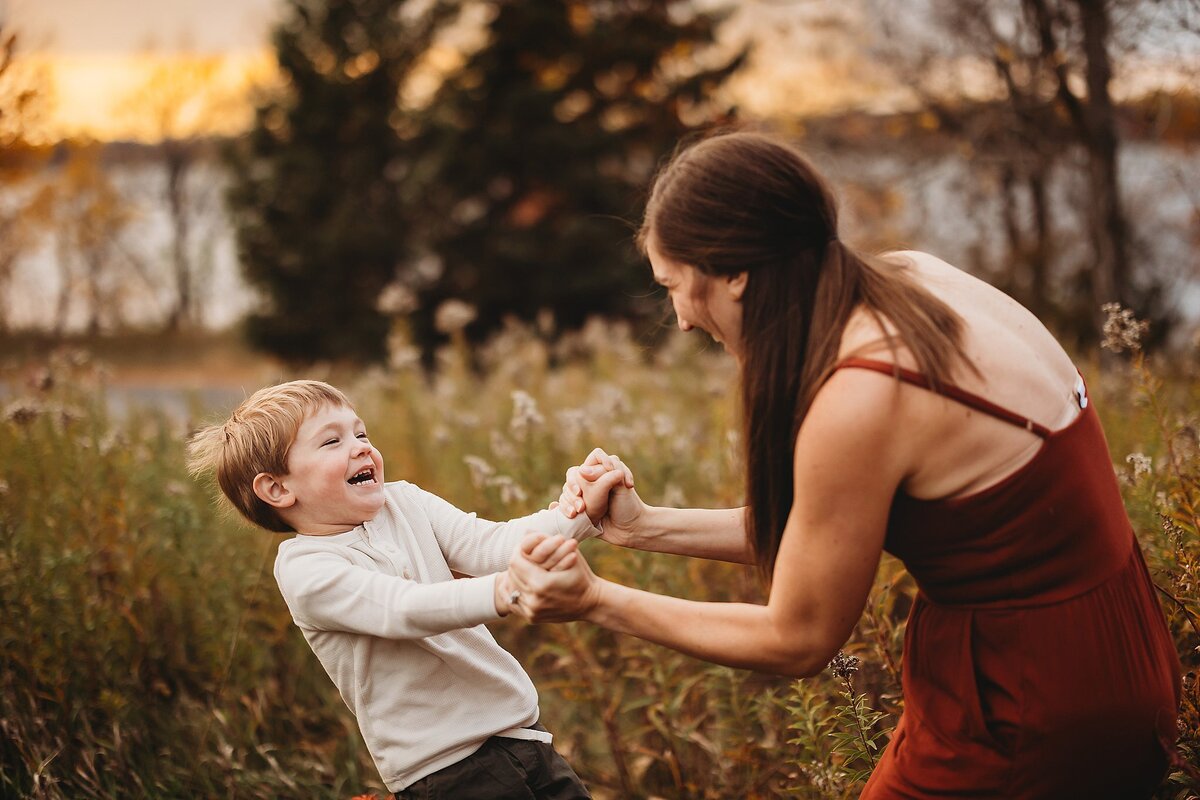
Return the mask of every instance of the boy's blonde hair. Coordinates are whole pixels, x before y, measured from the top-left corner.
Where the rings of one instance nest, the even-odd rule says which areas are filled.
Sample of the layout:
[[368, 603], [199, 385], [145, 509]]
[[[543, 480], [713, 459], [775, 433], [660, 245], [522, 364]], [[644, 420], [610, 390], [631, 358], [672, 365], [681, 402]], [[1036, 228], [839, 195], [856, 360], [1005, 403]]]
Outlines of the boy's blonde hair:
[[283, 520], [276, 509], [264, 502], [253, 491], [253, 481], [258, 473], [286, 475], [290, 449], [305, 417], [327, 406], [354, 408], [345, 394], [327, 383], [311, 380], [297, 380], [260, 389], [240, 404], [224, 423], [205, 427], [194, 434], [188, 441], [188, 468], [193, 475], [214, 474], [221, 492], [239, 512], [254, 524], [271, 531], [291, 533], [294, 529]]

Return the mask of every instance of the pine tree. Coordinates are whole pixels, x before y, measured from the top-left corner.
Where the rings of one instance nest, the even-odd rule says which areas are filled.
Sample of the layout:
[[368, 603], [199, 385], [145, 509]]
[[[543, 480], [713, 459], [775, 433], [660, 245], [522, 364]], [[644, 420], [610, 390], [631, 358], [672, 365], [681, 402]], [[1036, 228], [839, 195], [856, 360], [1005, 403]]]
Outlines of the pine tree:
[[247, 320], [249, 338], [260, 347], [295, 362], [328, 359], [370, 360], [382, 357], [389, 320], [375, 308], [378, 293], [392, 280], [410, 242], [410, 229], [400, 197], [407, 166], [395, 127], [402, 116], [398, 106], [399, 92], [443, 25], [456, 11], [454, 3], [418, 3], [407, 0], [289, 0], [288, 18], [274, 32], [274, 44], [285, 87], [259, 106], [253, 131], [228, 152], [234, 178], [229, 196], [243, 268], [249, 281], [265, 297], [265, 306]]
[[685, 0], [493, 0], [487, 42], [445, 81], [426, 109], [411, 154], [427, 174], [419, 202], [432, 212], [426, 231], [435, 276], [413, 277], [420, 303], [413, 322], [418, 341], [427, 346], [436, 339], [433, 316], [440, 302], [454, 297], [476, 306], [478, 315], [467, 332], [477, 338], [495, 328], [506, 314], [532, 320], [543, 308], [552, 311], [560, 327], [579, 325], [589, 313], [633, 315], [651, 309], [649, 273], [633, 249], [629, 222], [636, 222], [653, 169], [694, 123], [712, 122], [712, 92], [743, 63], [744, 54], [718, 57], [712, 47], [721, 14], [699, 12]]

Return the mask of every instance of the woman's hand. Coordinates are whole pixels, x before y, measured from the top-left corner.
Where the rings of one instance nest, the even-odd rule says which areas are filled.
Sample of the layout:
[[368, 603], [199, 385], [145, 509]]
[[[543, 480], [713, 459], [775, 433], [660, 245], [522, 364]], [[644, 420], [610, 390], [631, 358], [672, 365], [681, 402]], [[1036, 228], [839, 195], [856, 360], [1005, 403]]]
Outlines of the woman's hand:
[[565, 540], [560, 536], [547, 536], [542, 533], [529, 533], [512, 557], [507, 573], [508, 579], [519, 594], [519, 599], [512, 607], [531, 622], [555, 622], [582, 619], [598, 605], [601, 582], [591, 570], [583, 556], [574, 549], [560, 558]]
[[[603, 528], [602, 538], [608, 542], [624, 546], [634, 546], [639, 521], [647, 507], [634, 489], [633, 472], [615, 455], [610, 455], [596, 447], [581, 465], [568, 470], [559, 503], [567, 509], [569, 517], [586, 509], [593, 520]], [[608, 480], [614, 480], [614, 484], [608, 493], [606, 506], [601, 514], [594, 507], [605, 496], [596, 490], [608, 489]], [[623, 480], [615, 481], [616, 476], [608, 475], [615, 472], [620, 474]]]

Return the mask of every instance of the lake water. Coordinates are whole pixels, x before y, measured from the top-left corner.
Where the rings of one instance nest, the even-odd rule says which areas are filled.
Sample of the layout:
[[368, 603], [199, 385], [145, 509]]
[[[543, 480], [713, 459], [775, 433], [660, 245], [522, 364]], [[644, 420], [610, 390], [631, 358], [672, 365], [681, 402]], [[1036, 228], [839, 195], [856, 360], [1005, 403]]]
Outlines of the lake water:
[[[850, 241], [889, 242], [907, 248], [922, 249], [985, 276], [1004, 272], [1007, 257], [999, 185], [989, 185], [975, 161], [953, 155], [910, 157], [848, 151], [816, 151], [810, 154], [842, 194], [845, 238]], [[1135, 271], [1166, 281], [1174, 308], [1194, 324], [1200, 322], [1200, 267], [1196, 248], [1200, 237], [1200, 150], [1133, 142], [1122, 145], [1121, 172], [1126, 201], [1134, 227]], [[111, 256], [118, 265], [105, 285], [107, 318], [154, 325], [170, 306], [168, 267], [172, 228], [162, 193], [164, 177], [157, 163], [134, 163], [108, 168], [113, 182], [136, 216], [120, 234]], [[189, 251], [204, 273], [197, 290], [201, 322], [214, 329], [232, 325], [256, 304], [255, 297], [241, 277], [232, 227], [221, 202], [227, 177], [218, 165], [203, 164], [192, 173], [189, 186], [195, 199]], [[9, 326], [18, 329], [49, 329], [55, 322], [64, 275], [61, 264], [74, 256], [55, 234], [47, 234], [18, 261], [1, 306]], [[1088, 250], [1080, 235], [1084, 224], [1078, 212], [1081, 184], [1077, 173], [1065, 168], [1050, 177], [1055, 219], [1055, 259], [1070, 270], [1087, 267]], [[77, 329], [87, 320], [86, 305], [77, 298], [67, 309], [66, 327]], [[12, 188], [0, 191], [0, 204], [12, 202], [21, 196]]]

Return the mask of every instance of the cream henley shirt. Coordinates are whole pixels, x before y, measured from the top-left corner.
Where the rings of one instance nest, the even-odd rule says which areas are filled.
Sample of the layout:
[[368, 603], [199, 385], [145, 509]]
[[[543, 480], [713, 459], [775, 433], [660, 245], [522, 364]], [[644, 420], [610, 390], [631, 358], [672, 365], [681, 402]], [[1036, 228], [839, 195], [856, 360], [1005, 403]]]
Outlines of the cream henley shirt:
[[[581, 539], [600, 534], [584, 513], [571, 520], [555, 509], [500, 523], [483, 520], [408, 482], [385, 483], [385, 505], [376, 517], [349, 531], [329, 536], [298, 535], [280, 544], [273, 572], [294, 620], [357, 719], [365, 741], [386, 786], [395, 793], [427, 775], [469, 756], [491, 735], [549, 741], [548, 733], [526, 729], [539, 719], [536, 689], [516, 659], [496, 643], [484, 624], [500, 618], [494, 603], [495, 572], [504, 570], [521, 538], [531, 530]], [[479, 577], [454, 579], [450, 570]]]

